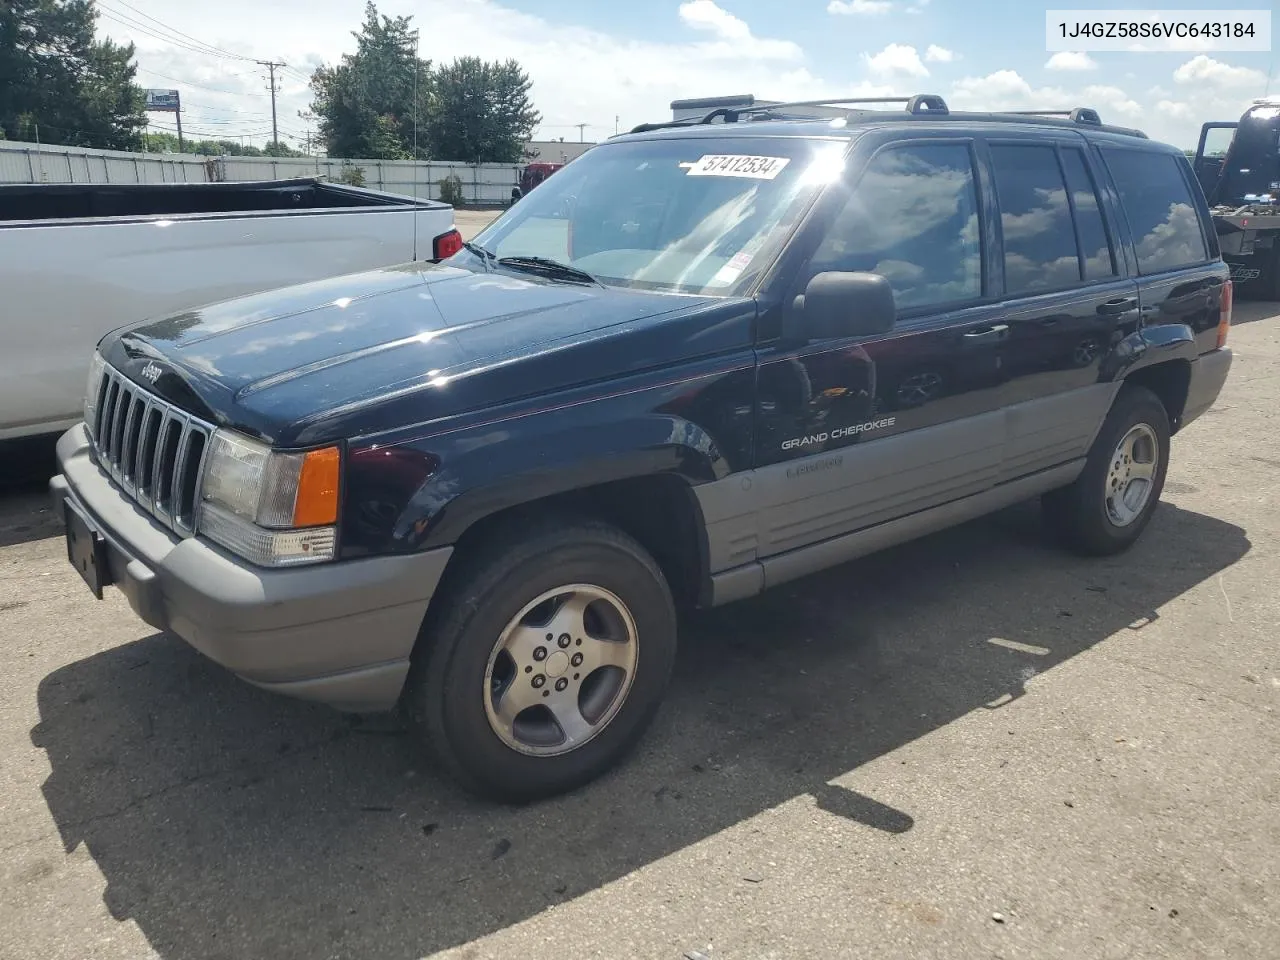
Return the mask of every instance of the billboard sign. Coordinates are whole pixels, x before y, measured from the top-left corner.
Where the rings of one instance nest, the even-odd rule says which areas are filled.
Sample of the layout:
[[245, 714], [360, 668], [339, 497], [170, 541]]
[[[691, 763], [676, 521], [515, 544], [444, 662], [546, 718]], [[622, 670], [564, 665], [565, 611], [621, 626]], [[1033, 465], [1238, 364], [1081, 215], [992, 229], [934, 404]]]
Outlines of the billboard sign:
[[148, 89], [144, 90], [145, 98], [145, 110], [149, 112], [180, 112], [180, 104], [179, 91], [175, 89]]

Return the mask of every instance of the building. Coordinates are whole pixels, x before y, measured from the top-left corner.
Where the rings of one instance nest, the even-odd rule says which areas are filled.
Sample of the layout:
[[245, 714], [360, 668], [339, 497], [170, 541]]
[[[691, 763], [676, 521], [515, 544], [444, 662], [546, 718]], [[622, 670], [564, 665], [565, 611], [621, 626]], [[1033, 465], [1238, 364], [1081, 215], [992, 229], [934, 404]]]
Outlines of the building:
[[529, 141], [526, 145], [526, 149], [529, 153], [537, 155], [528, 158], [533, 161], [552, 163], [566, 163], [581, 155], [594, 146], [595, 142], [567, 141], [561, 138], [557, 140], [537, 141]]

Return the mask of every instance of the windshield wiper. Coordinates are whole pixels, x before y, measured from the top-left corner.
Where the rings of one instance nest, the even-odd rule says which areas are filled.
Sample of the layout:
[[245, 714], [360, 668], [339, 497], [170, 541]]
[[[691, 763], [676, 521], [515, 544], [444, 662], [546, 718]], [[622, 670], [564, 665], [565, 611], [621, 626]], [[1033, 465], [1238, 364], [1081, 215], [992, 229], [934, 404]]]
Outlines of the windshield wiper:
[[490, 269], [492, 263], [496, 262], [496, 255], [491, 251], [479, 244], [469, 241], [465, 241], [463, 247], [481, 259], [485, 266], [486, 271]]
[[548, 258], [537, 256], [510, 256], [499, 258], [496, 262], [501, 265], [542, 273], [549, 276], [576, 282], [580, 282], [603, 286], [599, 280], [589, 273], [573, 266]]

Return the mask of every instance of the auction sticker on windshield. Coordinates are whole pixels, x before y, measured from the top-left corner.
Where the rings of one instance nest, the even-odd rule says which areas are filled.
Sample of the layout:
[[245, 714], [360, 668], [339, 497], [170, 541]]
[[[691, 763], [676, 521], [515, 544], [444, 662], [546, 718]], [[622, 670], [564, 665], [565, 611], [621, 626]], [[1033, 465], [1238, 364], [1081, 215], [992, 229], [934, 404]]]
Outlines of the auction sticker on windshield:
[[771, 180], [777, 177], [789, 162], [789, 158], [761, 156], [737, 155], [705, 155], [688, 166], [687, 175], [692, 176], [716, 176]]

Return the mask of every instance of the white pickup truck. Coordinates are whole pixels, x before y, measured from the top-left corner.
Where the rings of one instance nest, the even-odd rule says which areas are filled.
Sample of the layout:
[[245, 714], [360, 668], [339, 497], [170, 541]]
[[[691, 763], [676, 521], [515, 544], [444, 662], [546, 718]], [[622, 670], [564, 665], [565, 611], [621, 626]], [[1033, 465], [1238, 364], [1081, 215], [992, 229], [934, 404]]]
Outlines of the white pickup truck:
[[414, 260], [435, 260], [454, 253], [461, 244], [450, 205], [310, 179], [249, 183], [108, 185], [0, 185], [0, 441], [61, 431], [79, 422], [90, 356], [100, 337], [119, 326], [238, 296]]

